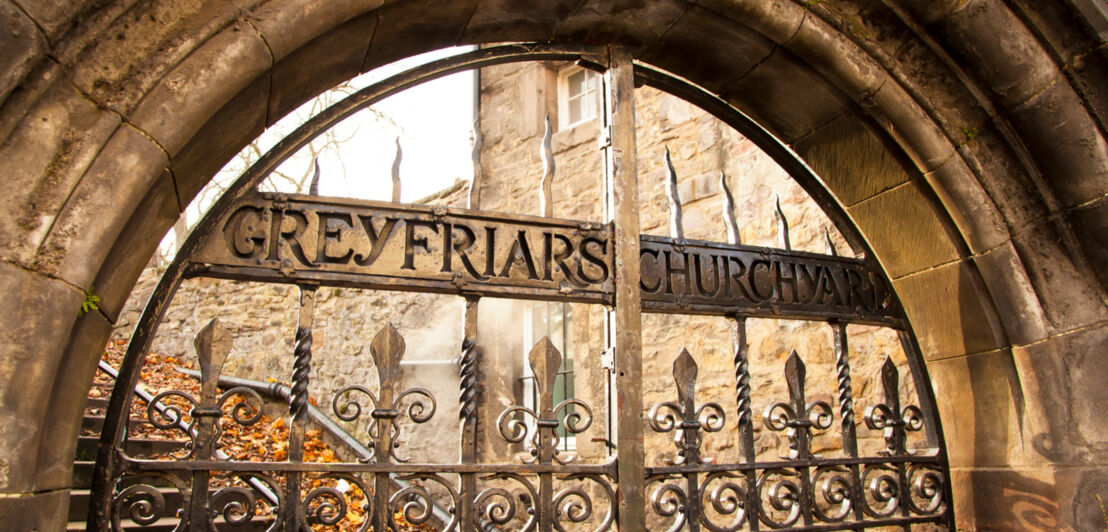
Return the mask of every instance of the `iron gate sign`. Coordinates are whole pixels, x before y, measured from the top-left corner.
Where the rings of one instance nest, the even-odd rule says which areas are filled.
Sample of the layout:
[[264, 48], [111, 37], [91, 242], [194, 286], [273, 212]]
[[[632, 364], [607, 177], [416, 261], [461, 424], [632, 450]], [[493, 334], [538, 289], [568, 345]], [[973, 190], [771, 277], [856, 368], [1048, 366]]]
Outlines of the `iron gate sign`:
[[[313, 196], [261, 193], [240, 201], [219, 224], [221, 237], [209, 238], [196, 255], [197, 274], [267, 282], [305, 282], [354, 287], [548, 299], [611, 304], [614, 292], [611, 227], [606, 224], [433, 206], [411, 205]], [[859, 259], [785, 250], [642, 235], [640, 254], [642, 273], [640, 288], [645, 311], [808, 318], [841, 316], [856, 322], [880, 324], [898, 323], [899, 311], [881, 274]]]

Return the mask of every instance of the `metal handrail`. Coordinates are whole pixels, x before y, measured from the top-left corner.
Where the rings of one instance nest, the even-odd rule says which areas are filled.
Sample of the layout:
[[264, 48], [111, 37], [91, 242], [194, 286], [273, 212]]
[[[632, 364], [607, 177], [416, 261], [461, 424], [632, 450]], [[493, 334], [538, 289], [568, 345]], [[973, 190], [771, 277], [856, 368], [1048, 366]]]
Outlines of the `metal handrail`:
[[[359, 460], [370, 460], [374, 455], [373, 451], [369, 449], [310, 402], [307, 407], [308, 418], [353, 452]], [[265, 395], [272, 399], [288, 401], [290, 390], [289, 386], [279, 383], [269, 383], [248, 379], [221, 375], [218, 379], [218, 386], [226, 389], [238, 387], [244, 387]], [[441, 524], [450, 522], [452, 518], [449, 513], [437, 505], [432, 503], [432, 513], [435, 519]], [[182, 367], [175, 367], [176, 371], [195, 379], [200, 379], [200, 372]], [[408, 482], [398, 479], [389, 479], [402, 489], [410, 486]], [[482, 522], [482, 529], [488, 531], [499, 530], [486, 522]]]
[[[272, 505], [279, 505], [279, 498], [272, 491], [266, 483], [253, 477], [249, 477], [245, 481], [256, 490]], [[152, 403], [154, 396], [137, 384], [134, 389], [135, 395], [146, 404], [151, 405], [162, 415], [168, 418], [166, 414], [167, 407], [160, 403]], [[114, 380], [118, 380], [118, 372], [109, 364], [102, 359], [99, 363], [99, 369], [109, 376]], [[175, 423], [180, 430], [190, 435], [195, 435], [195, 431], [179, 417]], [[214, 455], [218, 460], [229, 460], [230, 456], [219, 449], [214, 449]]]

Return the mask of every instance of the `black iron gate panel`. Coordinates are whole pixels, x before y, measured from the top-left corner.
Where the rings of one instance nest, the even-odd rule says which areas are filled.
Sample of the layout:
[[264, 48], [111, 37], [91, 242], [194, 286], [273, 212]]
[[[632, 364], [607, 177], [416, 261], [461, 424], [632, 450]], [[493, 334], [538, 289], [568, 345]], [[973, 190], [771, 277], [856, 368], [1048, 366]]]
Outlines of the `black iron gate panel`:
[[[920, 406], [902, 406], [898, 368], [887, 358], [876, 380], [885, 398], [856, 419], [846, 325], [876, 325], [897, 330], [918, 386], [927, 377], [902, 310], [883, 272], [872, 260], [791, 250], [785, 216], [780, 214], [781, 249], [740, 245], [731, 194], [721, 179], [729, 243], [685, 239], [675, 174], [669, 164], [671, 237], [639, 235], [633, 113], [635, 70], [626, 50], [516, 45], [483, 49], [421, 67], [363, 90], [303, 126], [250, 169], [200, 223], [155, 291], [132, 340], [108, 412], [97, 461], [89, 527], [120, 529], [124, 520], [151, 526], [170, 514], [179, 530], [251, 525], [274, 530], [302, 530], [347, 524], [351, 504], [363, 505], [366, 517], [358, 530], [401, 529], [398, 519], [443, 530], [642, 530], [654, 528], [725, 531], [748, 529], [825, 530], [952, 522], [945, 451], [928, 388], [919, 386]], [[552, 219], [549, 186], [554, 171], [547, 128], [541, 217], [484, 212], [472, 200], [468, 209], [256, 192], [257, 183], [296, 150], [346, 115], [413, 84], [465, 68], [537, 59], [576, 59], [605, 72], [603, 146], [607, 198], [605, 223]], [[222, 367], [231, 349], [230, 332], [214, 319], [201, 330], [194, 342], [200, 366], [198, 392], [166, 391], [148, 400], [144, 411], [151, 424], [188, 440], [183, 454], [157, 460], [127, 452], [127, 413], [149, 343], [182, 278], [210, 277], [297, 285], [300, 295], [290, 387], [285, 392], [290, 423], [288, 460], [251, 462], [231, 459], [218, 448], [223, 422], [248, 426], [260, 420], [266, 399], [254, 388], [222, 379]], [[412, 463], [398, 438], [413, 426], [443, 415], [431, 390], [404, 387], [398, 369], [408, 347], [393, 325], [383, 325], [368, 344], [378, 381], [350, 383], [322, 402], [328, 415], [345, 422], [363, 421], [368, 430], [354, 445], [359, 460], [336, 463], [304, 461], [305, 428], [320, 411], [310, 400], [315, 295], [321, 286], [454, 294], [464, 298], [463, 340], [458, 355], [460, 457], [453, 463]], [[594, 406], [571, 396], [555, 402], [555, 383], [564, 355], [547, 337], [536, 341], [527, 358], [536, 388], [533, 403], [506, 405], [495, 419], [481, 419], [478, 371], [483, 361], [476, 314], [483, 296], [601, 304], [608, 309], [607, 345], [612, 356], [613, 430], [599, 436], [615, 445], [611, 457], [595, 463], [578, 463], [560, 442], [571, 435], [595, 433]], [[697, 390], [697, 355], [683, 348], [673, 359], [674, 400], [644, 406], [641, 313], [721, 315], [730, 319], [733, 349], [733, 412]], [[835, 360], [834, 402], [811, 400], [803, 355], [793, 351], [780, 370], [788, 397], [762, 397], [761, 429], [786, 435], [788, 455], [766, 462], [754, 450], [755, 415], [746, 322], [760, 318], [824, 321], [832, 328]], [[732, 464], [707, 459], [702, 451], [705, 434], [721, 432], [734, 415], [740, 458]], [[648, 464], [643, 442], [648, 431], [672, 434], [675, 447], [665, 464]], [[709, 96], [660, 72], [640, 68], [640, 78], [702, 103]], [[517, 446], [524, 452], [514, 460], [487, 460], [480, 454], [479, 425], [502, 447]], [[844, 456], [827, 458], [812, 452], [813, 435], [837, 430]], [[859, 452], [859, 430], [879, 432], [885, 448], [872, 456]], [[909, 448], [908, 432], [924, 431], [926, 447]], [[778, 159], [792, 174], [809, 171], [794, 159]], [[751, 139], [766, 135], [750, 122]], [[746, 120], [735, 112], [728, 123]]]

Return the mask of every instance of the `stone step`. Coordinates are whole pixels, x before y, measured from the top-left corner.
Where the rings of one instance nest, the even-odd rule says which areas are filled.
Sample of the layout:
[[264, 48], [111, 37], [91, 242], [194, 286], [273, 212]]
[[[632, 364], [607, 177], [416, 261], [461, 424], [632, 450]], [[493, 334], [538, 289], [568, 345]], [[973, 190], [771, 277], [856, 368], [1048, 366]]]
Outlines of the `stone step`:
[[[82, 429], [99, 433], [102, 430], [105, 418], [105, 416], [85, 415], [82, 420]], [[149, 428], [154, 426], [149, 421], [143, 418], [131, 418], [129, 421], [131, 429], [142, 428]]]
[[[145, 456], [156, 454], [172, 453], [184, 448], [186, 442], [179, 440], [132, 439], [127, 441], [125, 447], [127, 454], [135, 456]], [[79, 438], [77, 447], [76, 460], [95, 460], [97, 445], [99, 441], [98, 437], [85, 436]]]
[[107, 398], [93, 398], [89, 397], [87, 401], [86, 408], [107, 408], [109, 401]]
[[[170, 532], [176, 530], [181, 520], [175, 517], [164, 517], [148, 525], [142, 526], [129, 519], [122, 520], [120, 524], [123, 530], [129, 530], [147, 532]], [[220, 516], [215, 521], [215, 529], [220, 532], [233, 531], [261, 532], [267, 530], [272, 523], [273, 519], [263, 519], [257, 518], [248, 524], [234, 524], [228, 523]], [[65, 531], [85, 531], [88, 524], [84, 521], [70, 521], [66, 527]], [[200, 530], [199, 526], [191, 528]]]

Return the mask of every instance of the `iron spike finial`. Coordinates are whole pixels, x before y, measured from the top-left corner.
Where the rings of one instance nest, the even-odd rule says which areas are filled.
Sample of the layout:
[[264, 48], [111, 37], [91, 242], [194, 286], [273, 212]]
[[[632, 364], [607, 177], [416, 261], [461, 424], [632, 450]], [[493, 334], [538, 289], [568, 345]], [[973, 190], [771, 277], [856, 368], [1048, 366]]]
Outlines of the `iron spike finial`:
[[204, 396], [214, 396], [217, 390], [217, 382], [224, 363], [232, 347], [232, 339], [229, 331], [220, 322], [217, 318], [212, 318], [197, 334], [194, 340], [194, 344], [197, 354], [201, 372], [201, 383]]
[[470, 186], [468, 201], [468, 209], [478, 209], [480, 202], [480, 189], [482, 181], [481, 151], [483, 144], [483, 139], [479, 127], [479, 120], [475, 120], [472, 132], [472, 146], [471, 157], [473, 168], [473, 177]]
[[321, 174], [318, 158], [313, 158], [313, 162], [314, 168], [313, 175], [310, 181], [308, 194], [312, 196], [319, 196], [319, 185]]
[[403, 156], [401, 144], [399, 135], [395, 139], [396, 149], [394, 160], [392, 166], [392, 202], [399, 203], [401, 196], [401, 190], [400, 167]]
[[720, 186], [723, 202], [722, 206], [724, 223], [726, 227], [729, 242], [732, 244], [741, 244], [739, 229], [734, 213], [735, 207], [734, 197], [727, 182], [727, 178], [724, 172], [720, 171]]
[[406, 348], [406, 342], [393, 325], [389, 323], [381, 329], [373, 338], [370, 345], [370, 352], [376, 364], [381, 387], [390, 386], [399, 378], [398, 370], [400, 361]]
[[826, 249], [826, 253], [833, 256], [838, 256], [837, 248], [831, 238], [829, 233], [829, 229], [824, 228], [824, 241]]
[[548, 217], [553, 217], [552, 183], [555, 172], [555, 165], [552, 147], [552, 128], [549, 113], [547, 113], [544, 122], [544, 133], [540, 151], [540, 155], [543, 163], [543, 174], [541, 182], [540, 209], [543, 216]]
[[778, 228], [779, 245], [786, 250], [791, 250], [791, 242], [789, 232], [789, 223], [782, 209], [779, 194], [776, 198], [775, 217], [777, 222]]
[[670, 151], [667, 145], [664, 155], [667, 183], [666, 190], [670, 211], [670, 220], [671, 236], [678, 239], [684, 239], [682, 208], [678, 190], [676, 172], [672, 160]]
[[698, 366], [693, 358], [686, 348], [683, 347], [679, 354], [675, 359], [673, 365], [673, 376], [677, 385], [679, 402], [684, 406], [691, 408], [694, 400], [696, 379], [698, 374]]

